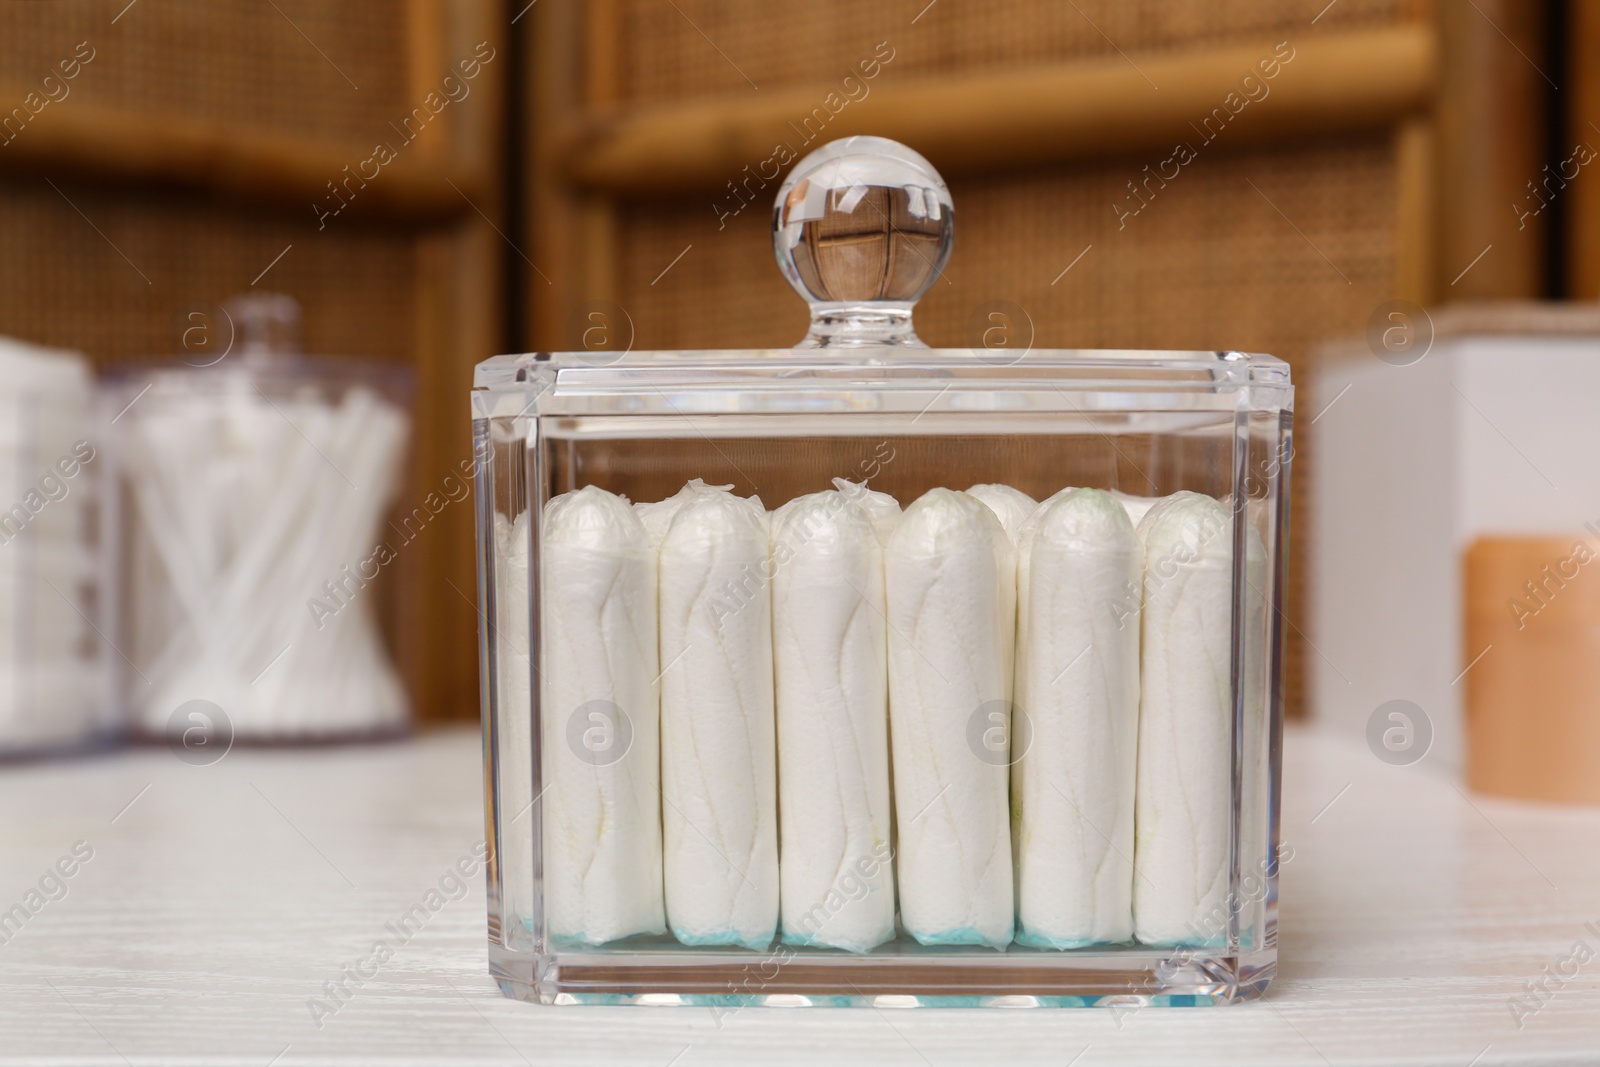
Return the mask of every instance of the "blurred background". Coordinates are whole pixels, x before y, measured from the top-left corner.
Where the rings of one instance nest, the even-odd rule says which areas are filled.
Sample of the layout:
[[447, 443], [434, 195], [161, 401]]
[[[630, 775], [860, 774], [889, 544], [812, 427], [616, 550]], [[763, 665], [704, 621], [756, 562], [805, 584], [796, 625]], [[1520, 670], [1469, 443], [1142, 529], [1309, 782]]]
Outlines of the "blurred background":
[[920, 305], [917, 330], [933, 346], [980, 345], [988, 307], [1001, 300], [1033, 346], [1260, 350], [1289, 359], [1299, 384], [1286, 691], [1291, 716], [1312, 709], [1314, 492], [1323, 468], [1317, 421], [1342, 397], [1313, 371], [1323, 342], [1369, 336], [1372, 323], [1431, 329], [1447, 305], [1505, 301], [1591, 301], [1600, 295], [1600, 181], [1583, 172], [1600, 139], [1600, 3], [1571, 0], [1025, 0], [755, 5], [715, 0], [132, 0], [0, 6], [0, 335], [85, 354], [99, 371], [161, 358], [199, 365], [228, 350], [240, 326], [222, 307], [237, 294], [280, 292], [298, 301], [303, 352], [408, 366], [412, 375], [412, 456], [390, 504], [402, 518], [439, 492], [449, 499], [383, 570], [377, 612], [419, 718], [469, 720], [478, 714], [473, 512], [444, 482], [472, 459], [466, 403], [474, 363], [494, 353], [594, 345], [658, 348], [790, 346], [804, 334], [807, 314], [770, 262], [770, 201], [789, 163], [827, 140], [861, 132], [898, 138], [924, 153], [950, 181], [960, 220], [951, 268]]

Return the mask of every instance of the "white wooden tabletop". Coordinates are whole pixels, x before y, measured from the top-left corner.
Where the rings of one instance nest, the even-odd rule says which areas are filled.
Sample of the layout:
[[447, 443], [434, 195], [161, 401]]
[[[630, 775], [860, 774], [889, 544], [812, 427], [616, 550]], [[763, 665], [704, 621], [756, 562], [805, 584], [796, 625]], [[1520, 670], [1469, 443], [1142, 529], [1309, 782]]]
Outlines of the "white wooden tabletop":
[[0, 768], [0, 913], [37, 889], [42, 906], [0, 946], [0, 1063], [169, 1064], [636, 1064], [656, 1067], [754, 1063], [1011, 1064], [1387, 1063], [1468, 1065], [1600, 1062], [1600, 809], [1567, 809], [1468, 797], [1427, 760], [1407, 768], [1383, 764], [1361, 744], [1297, 729], [1287, 737], [1283, 837], [1295, 852], [1282, 871], [1281, 973], [1264, 1002], [1225, 1008], [1109, 1010], [746, 1009], [719, 1018], [701, 1008], [543, 1007], [503, 999], [486, 973], [481, 875], [368, 979], [343, 979], [352, 996], [319, 1020], [309, 1006], [347, 966], [372, 959], [374, 943], [483, 839], [478, 735], [456, 730], [378, 747], [287, 751], [234, 750], [212, 767], [187, 766], [161, 747], [69, 763]]

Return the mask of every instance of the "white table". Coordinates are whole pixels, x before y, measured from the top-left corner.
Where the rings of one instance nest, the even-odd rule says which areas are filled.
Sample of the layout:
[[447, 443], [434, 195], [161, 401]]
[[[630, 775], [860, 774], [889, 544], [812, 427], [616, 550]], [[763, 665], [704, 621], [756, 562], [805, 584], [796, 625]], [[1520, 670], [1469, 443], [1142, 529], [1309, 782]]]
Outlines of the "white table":
[[[350, 963], [371, 957], [373, 941], [483, 838], [478, 736], [459, 730], [386, 746], [304, 751], [234, 751], [213, 767], [186, 766], [161, 747], [66, 764], [0, 768], [0, 910], [9, 909], [80, 839], [94, 855], [0, 950], [0, 1063], [206, 1064], [427, 1063], [694, 1065], [803, 1062], [901, 1064], [1305, 1063], [1517, 1064], [1600, 1062], [1600, 810], [1555, 808], [1467, 797], [1426, 760], [1408, 769], [1384, 765], [1356, 742], [1295, 730], [1287, 739], [1283, 837], [1296, 851], [1282, 873], [1281, 974], [1265, 1002], [1224, 1008], [1143, 1010], [1120, 1018], [1105, 1010], [746, 1009], [719, 1020], [701, 1008], [543, 1007], [503, 999], [485, 972], [483, 879], [441, 911], [319, 1028], [307, 1004]], [[1582, 940], [1596, 955], [1518, 1026], [1509, 1004], [1547, 966], [1556, 970]]]

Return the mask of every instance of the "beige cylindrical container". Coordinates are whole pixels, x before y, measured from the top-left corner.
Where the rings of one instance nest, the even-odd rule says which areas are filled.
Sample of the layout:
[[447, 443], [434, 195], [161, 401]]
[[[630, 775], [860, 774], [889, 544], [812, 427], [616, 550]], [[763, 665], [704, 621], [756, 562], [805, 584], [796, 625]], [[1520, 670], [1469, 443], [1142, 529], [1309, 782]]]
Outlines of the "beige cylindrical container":
[[1564, 538], [1481, 538], [1465, 554], [1465, 664], [1482, 655], [1465, 674], [1469, 786], [1481, 792], [1539, 800], [1600, 804], [1600, 777], [1593, 769], [1600, 764], [1600, 546], [1587, 535]]

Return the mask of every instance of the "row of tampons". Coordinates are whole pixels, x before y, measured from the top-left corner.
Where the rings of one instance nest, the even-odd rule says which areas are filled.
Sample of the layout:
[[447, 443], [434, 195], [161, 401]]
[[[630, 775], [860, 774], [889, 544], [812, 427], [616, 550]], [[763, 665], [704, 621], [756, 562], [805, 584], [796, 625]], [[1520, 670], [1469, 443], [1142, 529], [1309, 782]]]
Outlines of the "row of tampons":
[[1215, 498], [1185, 491], [1159, 500], [1069, 488], [1040, 503], [1006, 485], [931, 490], [903, 510], [893, 497], [842, 481], [768, 512], [759, 500], [695, 481], [667, 501], [634, 504], [592, 485], [551, 499], [543, 513], [539, 556], [543, 886], [548, 933], [559, 941], [595, 944], [668, 931], [682, 944], [764, 947], [774, 941], [866, 952], [904, 932], [922, 944], [1066, 948], [1134, 940], [1157, 945], [1214, 943], [1225, 933], [1230, 866], [1234, 535], [1231, 512]]

